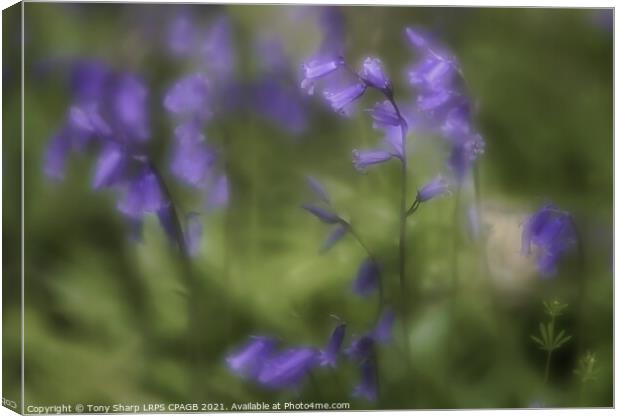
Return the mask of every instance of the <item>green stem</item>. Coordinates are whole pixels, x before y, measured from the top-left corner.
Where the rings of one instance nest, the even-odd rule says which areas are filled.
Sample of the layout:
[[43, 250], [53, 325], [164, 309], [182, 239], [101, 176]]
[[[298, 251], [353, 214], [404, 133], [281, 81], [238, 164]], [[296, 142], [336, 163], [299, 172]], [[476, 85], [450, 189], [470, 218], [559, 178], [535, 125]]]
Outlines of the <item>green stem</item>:
[[[548, 382], [550, 372], [550, 368], [551, 358], [553, 350], [554, 349], [550, 348], [547, 351], [547, 355], [546, 360], [544, 378], [544, 384], [546, 385]], [[552, 339], [553, 341], [555, 334], [554, 335], [555, 324], [555, 316], [553, 315], [551, 316], [550, 327], [548, 337]]]
[[[343, 221], [343, 223], [349, 230], [349, 231], [354, 238], [364, 250], [372, 261], [379, 265], [376, 257], [365, 243], [358, 232], [356, 230], [349, 222]], [[378, 283], [379, 295], [378, 315], [380, 315], [383, 308], [384, 300], [384, 293], [383, 280], [380, 274]]]
[[544, 383], [545, 385], [549, 382], [548, 381], [550, 370], [550, 364], [551, 360], [552, 350], [548, 350], [546, 360], [544, 378]]
[[200, 383], [200, 343], [199, 334], [203, 333], [200, 327], [200, 299], [201, 299], [199, 283], [194, 274], [192, 265], [178, 211], [172, 195], [161, 174], [153, 162], [149, 160], [147, 163], [155, 175], [166, 200], [170, 203], [172, 227], [173, 237], [179, 248], [181, 255], [182, 272], [181, 273], [187, 292], [187, 309], [188, 319], [186, 340], [187, 344], [188, 363], [190, 368], [192, 384], [193, 394], [197, 394]]

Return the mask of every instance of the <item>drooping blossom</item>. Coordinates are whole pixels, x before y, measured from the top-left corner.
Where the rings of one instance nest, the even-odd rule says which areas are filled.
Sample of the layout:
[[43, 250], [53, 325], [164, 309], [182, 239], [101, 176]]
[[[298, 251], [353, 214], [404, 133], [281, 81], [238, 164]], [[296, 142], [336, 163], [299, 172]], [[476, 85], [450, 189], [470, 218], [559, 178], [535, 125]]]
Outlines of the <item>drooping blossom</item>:
[[170, 167], [173, 174], [183, 181], [191, 185], [198, 187], [203, 187], [212, 167], [216, 161], [216, 155], [207, 145], [198, 125], [191, 123], [177, 127], [175, 131], [175, 142]]
[[306, 181], [309, 187], [312, 191], [316, 197], [317, 197], [326, 204], [330, 204], [330, 198], [328, 193], [322, 183], [315, 178], [311, 176], [306, 176]]
[[263, 336], [251, 337], [249, 342], [238, 350], [227, 356], [226, 361], [230, 369], [239, 376], [248, 377], [254, 377], [258, 376], [265, 362], [275, 351], [277, 343], [275, 339]]
[[108, 143], [101, 151], [96, 162], [92, 183], [93, 189], [98, 189], [115, 185], [123, 181], [126, 174], [126, 171], [131, 163], [125, 153], [119, 145], [115, 143]]
[[115, 70], [98, 61], [85, 59], [76, 62], [71, 69], [70, 83], [73, 99], [61, 130], [52, 140], [45, 156], [44, 167], [46, 174], [56, 178], [63, 178], [65, 161], [71, 153], [84, 151], [89, 143], [96, 143], [98, 150], [91, 184], [95, 190], [111, 187], [118, 191], [119, 198], [116, 205], [120, 212], [126, 215], [130, 223], [141, 225], [143, 216], [149, 214], [160, 215], [171, 203], [158, 174], [146, 154], [145, 142], [150, 139], [148, 103], [149, 92], [144, 81], [134, 74]]
[[471, 170], [474, 163], [484, 151], [484, 140], [474, 127], [471, 113], [472, 103], [465, 91], [461, 67], [454, 55], [441, 45], [429, 34], [417, 28], [406, 28], [406, 34], [417, 55], [418, 59], [409, 72], [409, 82], [417, 90], [416, 110], [426, 118], [425, 124], [433, 130], [445, 137], [450, 147], [450, 154], [448, 160], [448, 165], [460, 185]]
[[391, 83], [384, 71], [382, 63], [378, 58], [372, 57], [368, 57], [364, 60], [360, 74], [360, 78], [368, 85], [379, 90], [387, 92], [391, 91]]
[[227, 206], [229, 202], [230, 198], [230, 188], [229, 179], [226, 174], [221, 174], [217, 176], [209, 188], [207, 195], [207, 200], [206, 204], [207, 208], [211, 209], [222, 208]]
[[392, 341], [392, 335], [394, 323], [396, 317], [394, 312], [390, 307], [383, 312], [376, 325], [372, 332], [373, 339], [382, 344], [388, 343]]
[[171, 113], [177, 116], [188, 118], [198, 118], [202, 120], [210, 114], [209, 103], [209, 84], [206, 76], [201, 73], [193, 73], [182, 78], [173, 85], [165, 96], [164, 103], [165, 108]]
[[353, 359], [359, 361], [363, 361], [374, 355], [375, 340], [371, 333], [371, 335], [364, 335], [353, 339], [349, 347], [345, 351], [348, 356]]
[[337, 112], [342, 112], [352, 103], [360, 98], [366, 90], [366, 85], [361, 83], [356, 83], [336, 90], [327, 90], [324, 92], [324, 96], [330, 104], [333, 110]]
[[232, 23], [227, 15], [221, 14], [211, 21], [206, 33], [200, 43], [203, 62], [208, 74], [220, 83], [225, 84], [231, 81], [235, 74], [236, 62], [236, 54], [234, 46], [233, 31]]
[[170, 23], [167, 34], [167, 45], [169, 49], [174, 55], [181, 56], [186, 56], [190, 54], [195, 47], [197, 32], [195, 25], [188, 14], [180, 14], [173, 19]]
[[315, 85], [316, 81], [336, 71], [344, 65], [344, 59], [340, 56], [335, 58], [330, 58], [323, 60], [313, 60], [307, 63], [303, 64], [302, 68], [303, 68], [304, 77], [301, 83], [301, 88], [307, 91], [310, 95], [314, 94]]
[[310, 204], [303, 204], [302, 208], [309, 212], [323, 222], [327, 224], [336, 224], [341, 222], [342, 220], [337, 214], [325, 208], [316, 205]]
[[380, 269], [376, 261], [371, 258], [368, 258], [363, 261], [358, 270], [357, 275], [353, 283], [353, 289], [356, 294], [365, 297], [371, 294], [379, 287], [380, 281]]
[[373, 359], [367, 359], [360, 365], [361, 378], [360, 383], [353, 389], [353, 396], [363, 398], [369, 401], [376, 401], [378, 396], [378, 390], [376, 361]]
[[329, 250], [339, 241], [347, 235], [349, 228], [346, 224], [338, 224], [334, 226], [321, 247], [321, 252], [325, 252]]
[[545, 205], [534, 214], [527, 218], [523, 226], [522, 239], [522, 254], [527, 255], [533, 254], [536, 258], [539, 272], [544, 276], [551, 276], [556, 273], [558, 264], [571, 248], [575, 246], [577, 242], [577, 237], [573, 221], [569, 213], [560, 210], [552, 204]]
[[417, 202], [425, 202], [437, 197], [443, 195], [448, 192], [449, 186], [447, 180], [440, 175], [436, 177], [427, 183], [418, 191], [417, 196]]
[[320, 251], [325, 252], [332, 248], [336, 243], [346, 236], [349, 230], [349, 225], [336, 213], [331, 205], [331, 200], [324, 186], [317, 180], [311, 176], [307, 176], [306, 181], [309, 188], [318, 199], [318, 203], [311, 203], [301, 204], [303, 208], [323, 222], [332, 226], [331, 230], [324, 242]]
[[124, 197], [118, 202], [117, 206], [120, 211], [131, 218], [140, 218], [147, 213], [156, 213], [165, 206], [170, 203], [167, 199], [156, 174], [150, 167], [145, 167], [137, 175], [130, 180], [126, 186]]
[[346, 328], [346, 324], [339, 324], [334, 330], [326, 346], [320, 353], [320, 365], [335, 368], [337, 363], [339, 353], [344, 339]]
[[370, 111], [370, 114], [374, 122], [373, 127], [385, 129], [384, 128], [396, 126], [400, 126], [402, 122], [401, 119], [396, 112], [393, 106], [389, 101], [385, 100], [376, 104]]
[[390, 152], [386, 150], [380, 149], [369, 149], [363, 150], [359, 149], [355, 149], [352, 151], [353, 157], [353, 163], [356, 169], [361, 172], [365, 172], [369, 167], [389, 161], [394, 155]]
[[317, 366], [319, 361], [319, 354], [316, 349], [308, 347], [296, 347], [274, 354], [264, 362], [257, 377], [258, 382], [266, 387], [278, 389], [285, 388], [296, 388], [315, 366]]

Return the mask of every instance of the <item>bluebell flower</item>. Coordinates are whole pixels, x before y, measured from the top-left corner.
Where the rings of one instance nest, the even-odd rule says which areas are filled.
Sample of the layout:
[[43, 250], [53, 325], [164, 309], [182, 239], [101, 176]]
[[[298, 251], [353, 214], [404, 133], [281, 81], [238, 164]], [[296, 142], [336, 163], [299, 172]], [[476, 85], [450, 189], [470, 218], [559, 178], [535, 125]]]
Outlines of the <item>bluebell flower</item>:
[[209, 105], [209, 84], [206, 76], [200, 73], [196, 73], [184, 77], [177, 81], [170, 89], [167, 93], [164, 99], [164, 105], [167, 110], [172, 113], [179, 116], [204, 119], [210, 114]]
[[296, 388], [310, 372], [319, 362], [319, 354], [316, 349], [307, 347], [295, 347], [276, 354], [272, 356], [263, 363], [257, 378], [258, 382], [267, 387], [272, 388]]
[[343, 66], [344, 66], [344, 59], [341, 57], [335, 57], [337, 58], [316, 59], [302, 65], [304, 77], [301, 83], [301, 88], [307, 91], [311, 96], [314, 92], [315, 82], [320, 79], [334, 72]]
[[319, 199], [327, 204], [330, 204], [330, 199], [329, 195], [327, 191], [320, 181], [315, 178], [311, 176], [306, 176], [306, 181], [309, 187], [312, 191]]
[[208, 193], [207, 198], [207, 207], [211, 209], [219, 208], [223, 208], [228, 206], [230, 199], [230, 186], [228, 176], [224, 174], [221, 174], [216, 177], [211, 186]]
[[197, 125], [190, 123], [177, 127], [175, 133], [177, 137], [172, 155], [171, 168], [172, 173], [181, 180], [193, 186], [201, 188], [210, 172], [212, 166], [215, 162], [216, 157], [213, 151], [205, 143]]
[[349, 227], [345, 224], [340, 223], [334, 226], [325, 240], [321, 248], [320, 252], [325, 252], [329, 250], [338, 242], [347, 235], [348, 231], [349, 231]]
[[440, 112], [445, 112], [447, 107], [456, 96], [455, 92], [448, 90], [428, 90], [420, 93], [416, 100], [417, 106], [420, 111], [430, 113], [431, 116], [435, 116]]
[[391, 152], [381, 149], [370, 149], [366, 150], [354, 149], [352, 153], [353, 153], [353, 162], [356, 169], [361, 172], [365, 171], [370, 167], [374, 165], [383, 163], [388, 161], [394, 156]]
[[109, 82], [111, 71], [106, 65], [99, 61], [91, 59], [83, 59], [74, 63], [70, 70], [70, 87], [73, 97], [77, 103], [93, 102], [101, 99]]
[[462, 181], [471, 170], [473, 164], [482, 153], [483, 155], [485, 148], [485, 142], [479, 134], [471, 134], [473, 135], [463, 136], [458, 138], [452, 142], [452, 147], [448, 161], [448, 165], [455, 175], [458, 180]]
[[391, 91], [391, 84], [389, 79], [385, 73], [381, 62], [378, 58], [370, 57], [366, 57], [362, 65], [362, 69], [360, 72], [361, 79], [368, 85], [382, 91]]
[[[177, 238], [177, 231], [179, 231], [177, 227], [177, 220], [173, 204], [166, 204], [159, 209], [156, 214], [160, 225], [164, 231], [169, 240], [180, 249], [182, 248], [179, 245], [180, 242]], [[141, 218], [128, 218], [132, 221], [137, 221], [141, 223]], [[187, 246], [187, 240], [182, 242]]]
[[166, 198], [156, 174], [149, 167], [144, 167], [137, 175], [130, 179], [129, 183], [127, 184], [124, 197], [118, 202], [117, 206], [120, 211], [131, 218], [139, 218], [148, 213], [156, 213], [165, 206], [171, 204]]
[[404, 151], [404, 146], [402, 134], [400, 127], [387, 127], [383, 129], [385, 134], [384, 133], [383, 141], [391, 151], [390, 153], [394, 156], [402, 160], [405, 156]]
[[378, 289], [380, 282], [380, 269], [377, 263], [372, 258], [368, 258], [363, 261], [358, 270], [357, 275], [353, 283], [353, 288], [354, 292], [361, 296], [367, 296], [369, 295]]
[[360, 365], [361, 375], [361, 382], [353, 389], [353, 396], [363, 398], [369, 401], [376, 401], [378, 396], [377, 371], [375, 359], [367, 359]]
[[357, 337], [353, 339], [349, 347], [344, 352], [351, 358], [355, 360], [362, 361], [367, 359], [374, 354], [375, 340], [371, 335], [362, 335], [364, 336]]
[[252, 338], [246, 345], [226, 357], [226, 361], [230, 369], [239, 376], [248, 377], [257, 377], [265, 363], [275, 352], [277, 341], [268, 337], [258, 336]]
[[203, 62], [208, 70], [207, 72], [216, 79], [223, 83], [227, 83], [234, 74], [236, 60], [233, 35], [233, 29], [229, 18], [225, 15], [219, 15], [212, 23], [202, 42], [201, 51]]
[[324, 94], [325, 97], [329, 102], [333, 110], [338, 112], [342, 112], [349, 105], [361, 97], [364, 93], [366, 89], [366, 85], [359, 83], [355, 83], [355, 84], [348, 86], [336, 91], [325, 91]]
[[94, 189], [110, 186], [117, 184], [123, 180], [127, 169], [129, 166], [129, 161], [125, 153], [120, 149], [118, 145], [112, 143], [104, 147], [97, 158], [92, 184]]
[[468, 136], [474, 133], [473, 128], [471, 125], [471, 106], [469, 102], [465, 100], [463, 100], [448, 111], [441, 127], [442, 133], [451, 138], [458, 138]]
[[543, 276], [550, 276], [556, 273], [558, 263], [565, 255], [577, 242], [577, 237], [570, 214], [559, 210], [554, 205], [548, 204], [543, 207], [527, 219], [523, 226], [522, 241], [522, 253], [526, 255], [530, 254], [532, 250], [533, 245], [536, 249], [537, 265], [540, 272]]
[[430, 123], [436, 130], [447, 138], [451, 148], [448, 164], [460, 185], [468, 174], [477, 158], [484, 150], [484, 142], [481, 135], [476, 132], [472, 125], [470, 100], [463, 91], [462, 84], [462, 71], [457, 60], [451, 53], [432, 38], [428, 33], [416, 28], [407, 28], [406, 33], [409, 40], [419, 56], [419, 61], [409, 73], [409, 81], [418, 91], [416, 102], [417, 111], [429, 119]]
[[426, 184], [418, 191], [417, 196], [417, 202], [425, 202], [439, 196], [443, 195], [448, 192], [449, 186], [447, 180], [440, 175], [432, 180]]
[[392, 335], [394, 323], [396, 317], [394, 312], [390, 307], [383, 312], [376, 325], [372, 332], [372, 336], [374, 340], [380, 343], [388, 343], [392, 341]]
[[410, 27], [406, 29], [407, 37], [417, 53], [419, 58], [417, 64], [409, 71], [409, 82], [421, 92], [428, 97], [423, 101], [438, 101], [448, 93], [457, 94], [458, 85], [456, 85], [461, 75], [461, 69], [456, 59], [447, 49], [442, 46], [429, 34], [420, 29]]
[[393, 105], [387, 100], [376, 104], [371, 111], [370, 109], [370, 114], [374, 122], [373, 125], [374, 128], [385, 128], [389, 126], [400, 126], [402, 122], [400, 118], [396, 112]]
[[197, 35], [197, 31], [192, 20], [187, 15], [183, 14], [178, 16], [170, 23], [167, 34], [167, 45], [169, 49], [174, 55], [181, 56], [189, 55], [195, 47], [195, 44]]
[[96, 102], [83, 105], [75, 105], [70, 108], [69, 113], [68, 122], [75, 130], [87, 135], [93, 135], [101, 137], [108, 137], [112, 132], [111, 128], [101, 116], [98, 111]]
[[327, 366], [335, 368], [337, 363], [339, 353], [344, 339], [346, 328], [346, 324], [339, 324], [334, 330], [330, 338], [328, 343], [324, 349], [320, 353], [320, 365], [324, 367]]
[[130, 74], [122, 74], [116, 78], [112, 88], [113, 93], [111, 108], [117, 133], [123, 135], [126, 140], [130, 140], [142, 142], [150, 138], [147, 100], [148, 96], [148, 89], [142, 80]]
[[330, 224], [334, 224], [341, 223], [342, 219], [335, 213], [325, 208], [316, 205], [310, 204], [303, 204], [302, 208], [306, 210], [315, 216], [320, 220], [325, 223]]
[[44, 158], [44, 171], [47, 176], [56, 179], [60, 179], [64, 178], [66, 162], [70, 154], [76, 147], [76, 141], [81, 141], [86, 139], [84, 135], [69, 126], [65, 126], [57, 133], [53, 136], [46, 150]]
[[456, 66], [451, 62], [436, 56], [427, 56], [413, 69], [409, 73], [409, 81], [411, 85], [418, 87], [426, 88], [434, 90], [451, 86], [455, 79], [458, 73]]

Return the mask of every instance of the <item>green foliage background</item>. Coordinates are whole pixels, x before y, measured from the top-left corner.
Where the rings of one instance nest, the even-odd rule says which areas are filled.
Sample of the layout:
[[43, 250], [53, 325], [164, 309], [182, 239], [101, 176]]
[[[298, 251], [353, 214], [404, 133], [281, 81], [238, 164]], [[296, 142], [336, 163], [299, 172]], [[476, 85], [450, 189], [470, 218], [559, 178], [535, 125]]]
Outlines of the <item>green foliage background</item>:
[[[338, 374], [322, 370], [298, 392], [268, 392], [228, 372], [223, 357], [253, 334], [272, 334], [287, 344], [323, 345], [335, 323], [330, 313], [348, 320], [350, 333], [361, 333], [375, 321], [376, 299], [361, 300], [351, 294], [350, 285], [364, 252], [349, 238], [324, 255], [317, 252], [328, 230], [298, 207], [309, 198], [302, 176], [311, 172], [325, 183], [337, 205], [353, 222], [386, 266], [387, 300], [397, 301], [398, 168], [392, 164], [359, 176], [350, 163], [352, 148], [370, 146], [380, 139], [368, 118], [360, 114], [349, 120], [331, 114], [311, 98], [311, 126], [303, 136], [294, 139], [250, 112], [240, 112], [209, 127], [208, 137], [225, 147], [230, 164], [232, 203], [229, 211], [207, 216], [203, 249], [193, 264], [201, 285], [197, 293], [188, 293], [180, 276], [184, 268], [153, 217], [147, 220], [143, 244], [130, 243], [112, 194], [90, 189], [92, 157], [72, 158], [65, 182], [52, 182], [42, 174], [42, 157], [48, 139], [59, 126], [70, 102], [66, 73], [53, 59], [81, 56], [97, 57], [142, 75], [150, 85], [154, 150], [164, 164], [173, 126], [160, 104], [165, 89], [189, 68], [164, 53], [162, 43], [167, 21], [180, 6], [99, 4], [83, 5], [27, 3], [25, 7], [25, 396], [26, 404], [221, 402], [225, 404], [257, 400], [352, 401], [352, 408], [445, 408], [555, 406], [612, 406], [612, 149], [612, 32], [596, 10], [457, 8], [345, 7], [349, 58], [358, 63], [366, 55], [380, 56], [394, 80], [397, 100], [412, 100], [404, 72], [413, 55], [402, 33], [407, 24], [435, 28], [461, 61], [469, 88], [478, 105], [477, 121], [488, 145], [479, 165], [484, 238], [479, 244], [453, 224], [455, 195], [427, 203], [409, 223], [409, 272], [423, 290], [408, 328], [410, 350], [405, 352], [403, 334], [398, 328], [395, 342], [380, 349], [381, 399], [376, 405], [349, 397], [358, 377], [356, 368], [346, 361]], [[321, 38], [312, 18], [294, 20], [285, 6], [192, 6], [192, 14], [206, 25], [218, 12], [228, 13], [234, 25], [241, 80], [251, 78], [257, 69], [251, 53], [253, 37], [266, 33], [281, 36], [296, 66]], [[540, 280], [528, 259], [520, 257], [520, 225], [527, 214], [549, 199], [575, 214], [583, 236], [585, 267], [581, 269], [577, 255], [569, 256], [555, 279]], [[553, 356], [551, 383], [543, 385], [544, 355], [529, 338], [544, 318], [541, 301], [557, 297], [570, 305], [558, 324], [576, 337]], [[19, 296], [6, 296], [4, 300], [4, 397], [18, 397], [19, 356]], [[19, 199], [19, 106], [4, 105], [4, 201]], [[437, 137], [414, 137], [412, 143], [410, 193], [440, 170], [446, 153]], [[14, 202], [4, 207], [4, 293], [19, 294], [19, 206]], [[6, 104], [19, 102], [18, 25], [5, 19], [4, 54], [18, 64], [3, 68]], [[580, 345], [597, 354], [597, 379], [582, 386], [574, 375]], [[190, 334], [201, 354], [187, 359], [187, 300], [199, 299], [200, 330]], [[586, 280], [587, 294], [583, 310], [586, 331], [577, 334], [579, 282]], [[455, 237], [459, 286], [454, 306], [449, 295]], [[175, 186], [173, 192], [188, 210], [196, 200], [189, 189]], [[361, 107], [372, 105], [373, 95]]]

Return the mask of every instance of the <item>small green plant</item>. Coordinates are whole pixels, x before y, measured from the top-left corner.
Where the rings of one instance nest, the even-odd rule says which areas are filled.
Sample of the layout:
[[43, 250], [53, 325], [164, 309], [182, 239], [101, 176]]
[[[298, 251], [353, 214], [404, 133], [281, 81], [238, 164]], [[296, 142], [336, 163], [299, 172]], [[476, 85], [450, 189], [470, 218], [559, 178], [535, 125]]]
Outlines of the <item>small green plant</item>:
[[574, 371], [574, 373], [577, 377], [579, 381], [579, 393], [578, 402], [580, 405], [584, 405], [583, 401], [585, 388], [588, 383], [596, 380], [598, 373], [596, 353], [588, 351], [578, 360], [577, 367]]
[[579, 378], [580, 383], [585, 384], [595, 380], [598, 374], [597, 361], [596, 353], [588, 351], [579, 359], [577, 367], [574, 371], [575, 375]]
[[550, 302], [544, 301], [543, 303], [545, 311], [549, 318], [549, 320], [546, 324], [542, 322], [539, 325], [539, 335], [531, 335], [532, 340], [543, 350], [547, 353], [544, 376], [544, 382], [547, 383], [549, 375], [551, 359], [553, 351], [557, 350], [571, 339], [572, 335], [566, 335], [565, 331], [561, 330], [556, 334], [555, 321], [561, 315], [568, 305], [556, 300]]

